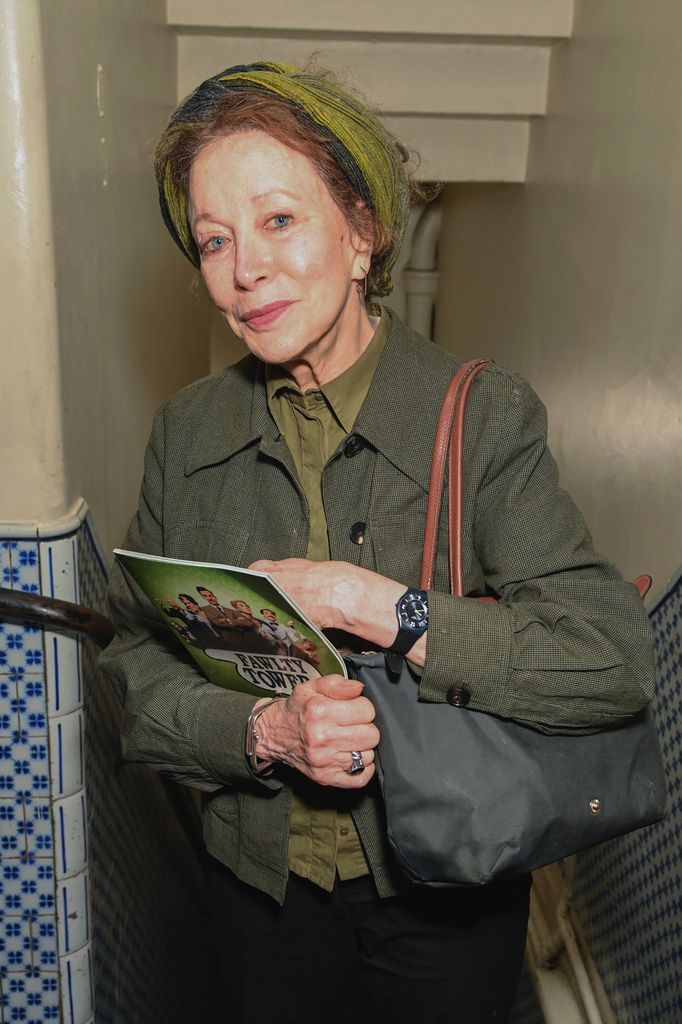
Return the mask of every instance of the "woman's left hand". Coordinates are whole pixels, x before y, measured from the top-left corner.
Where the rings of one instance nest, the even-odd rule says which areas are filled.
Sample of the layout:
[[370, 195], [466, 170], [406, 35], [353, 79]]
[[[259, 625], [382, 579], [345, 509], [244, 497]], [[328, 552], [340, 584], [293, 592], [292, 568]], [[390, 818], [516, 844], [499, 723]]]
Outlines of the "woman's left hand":
[[256, 561], [248, 568], [270, 574], [293, 599], [318, 628], [334, 628], [347, 629], [351, 616], [349, 612], [353, 603], [353, 596], [364, 590], [368, 582], [366, 578], [376, 575], [348, 563], [340, 562], [319, 562], [295, 558], [278, 561]]
[[[397, 630], [395, 605], [406, 589], [405, 585], [349, 563], [338, 561], [321, 562], [293, 558], [279, 561], [256, 560], [249, 568], [270, 574], [319, 629], [339, 629], [364, 638], [378, 647], [389, 647], [395, 639]], [[426, 643], [424, 634], [410, 653], [410, 660], [423, 665]]]

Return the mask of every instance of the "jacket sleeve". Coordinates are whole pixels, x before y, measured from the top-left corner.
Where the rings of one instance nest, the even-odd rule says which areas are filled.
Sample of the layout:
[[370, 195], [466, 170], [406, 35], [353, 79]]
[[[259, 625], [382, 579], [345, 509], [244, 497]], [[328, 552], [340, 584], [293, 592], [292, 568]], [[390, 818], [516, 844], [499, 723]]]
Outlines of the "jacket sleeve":
[[546, 446], [546, 414], [542, 404], [524, 380], [514, 377], [491, 457], [478, 487], [473, 532], [475, 549], [489, 587], [501, 600], [496, 604], [434, 592], [429, 594], [430, 612], [426, 662], [420, 685], [420, 700], [444, 702], [452, 686], [462, 688], [471, 696], [465, 709], [489, 712], [527, 724], [547, 732], [586, 731], [617, 724], [650, 701], [654, 687], [653, 637], [645, 609], [634, 585], [624, 581], [612, 565], [595, 553], [585, 522], [568, 495], [559, 488], [557, 468]]
[[[246, 723], [256, 698], [219, 687], [207, 681], [156, 613], [153, 604], [117, 562], [112, 571], [109, 590], [110, 612], [118, 633], [100, 657], [99, 666], [109, 676], [124, 705], [121, 736], [124, 759], [148, 764], [179, 782], [207, 792], [243, 781], [278, 789], [280, 782], [255, 776], [250, 770], [243, 751]], [[145, 469], [138, 509], [123, 543], [127, 549], [163, 555], [162, 503], [164, 472], [164, 408], [158, 411], [145, 458]]]

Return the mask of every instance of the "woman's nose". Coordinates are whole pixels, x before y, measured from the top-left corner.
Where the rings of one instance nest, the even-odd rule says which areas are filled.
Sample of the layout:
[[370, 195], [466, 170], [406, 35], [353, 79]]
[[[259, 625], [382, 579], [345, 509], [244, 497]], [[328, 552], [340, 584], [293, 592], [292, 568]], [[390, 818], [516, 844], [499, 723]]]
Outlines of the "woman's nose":
[[268, 277], [271, 261], [267, 246], [261, 240], [248, 238], [240, 240], [236, 245], [235, 251], [234, 272], [235, 284], [237, 288], [249, 290], [261, 281]]

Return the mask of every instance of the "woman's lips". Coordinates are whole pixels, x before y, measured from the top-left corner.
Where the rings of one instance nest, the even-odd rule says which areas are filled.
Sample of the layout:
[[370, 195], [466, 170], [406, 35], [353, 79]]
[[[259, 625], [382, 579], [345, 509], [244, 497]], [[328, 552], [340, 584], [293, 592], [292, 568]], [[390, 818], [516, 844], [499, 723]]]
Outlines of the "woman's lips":
[[278, 320], [283, 313], [293, 304], [293, 300], [283, 300], [270, 303], [242, 314], [240, 318], [249, 328], [259, 329], [268, 327]]

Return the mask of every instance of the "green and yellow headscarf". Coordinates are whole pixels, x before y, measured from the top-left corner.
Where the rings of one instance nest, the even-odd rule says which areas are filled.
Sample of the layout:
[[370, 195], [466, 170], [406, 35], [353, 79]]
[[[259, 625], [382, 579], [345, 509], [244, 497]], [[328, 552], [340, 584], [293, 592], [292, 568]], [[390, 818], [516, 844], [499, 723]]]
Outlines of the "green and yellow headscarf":
[[172, 149], [172, 135], [189, 124], [207, 123], [213, 118], [224, 94], [231, 90], [255, 89], [268, 91], [288, 102], [300, 118], [316, 131], [358, 195], [374, 213], [392, 242], [385, 252], [373, 257], [367, 286], [372, 294], [383, 296], [391, 292], [391, 273], [403, 240], [409, 214], [410, 188], [401, 148], [372, 112], [332, 81], [284, 64], [257, 63], [228, 69], [206, 80], [177, 107], [162, 137], [158, 152], [156, 171], [162, 215], [172, 237], [194, 265], [199, 266], [199, 254], [188, 224], [186, 191], [175, 179], [168, 154]]

